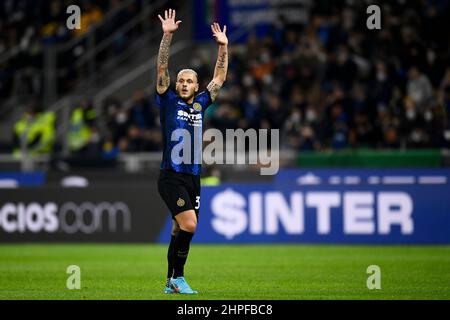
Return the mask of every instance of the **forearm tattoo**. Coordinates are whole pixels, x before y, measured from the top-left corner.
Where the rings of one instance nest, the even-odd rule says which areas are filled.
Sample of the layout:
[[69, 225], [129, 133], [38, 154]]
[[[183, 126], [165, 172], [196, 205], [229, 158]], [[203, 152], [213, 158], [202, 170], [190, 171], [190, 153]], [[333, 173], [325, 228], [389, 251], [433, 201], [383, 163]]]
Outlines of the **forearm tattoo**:
[[158, 63], [160, 67], [169, 65], [168, 64], [169, 54], [169, 50], [172, 37], [172, 34], [164, 34], [161, 42], [160, 45], [158, 57]]
[[209, 92], [212, 100], [213, 102], [216, 98], [218, 94], [221, 87], [222, 86], [218, 84], [213, 81], [212, 81], [208, 84], [207, 89]]
[[217, 63], [217, 68], [224, 69], [225, 67], [227, 52], [223, 52], [219, 55]]
[[222, 85], [226, 78], [227, 70], [228, 66], [227, 47], [220, 47], [216, 64], [214, 72], [214, 78], [207, 87], [207, 89], [210, 93], [213, 102], [216, 98]]
[[172, 35], [170, 34], [164, 34], [160, 46], [158, 56], [158, 70], [162, 68], [164, 69], [164, 73], [162, 74], [158, 72], [157, 87], [163, 90], [170, 86], [170, 78], [168, 70], [168, 65], [169, 51]]
[[228, 65], [227, 48], [225, 47], [220, 47], [215, 68], [214, 77], [219, 77], [224, 81], [225, 81]]

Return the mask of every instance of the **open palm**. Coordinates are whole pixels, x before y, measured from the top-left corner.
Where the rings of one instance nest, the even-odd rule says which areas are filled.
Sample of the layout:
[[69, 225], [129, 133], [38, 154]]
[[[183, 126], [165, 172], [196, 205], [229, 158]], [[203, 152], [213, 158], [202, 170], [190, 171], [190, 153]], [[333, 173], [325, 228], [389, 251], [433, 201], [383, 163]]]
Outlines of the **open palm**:
[[164, 33], [172, 33], [177, 30], [181, 21], [179, 20], [175, 22], [175, 18], [176, 12], [175, 10], [170, 9], [165, 11], [164, 16], [165, 16], [164, 20], [159, 14], [158, 17], [162, 24], [162, 28]]
[[226, 35], [226, 24], [224, 27], [222, 32], [219, 24], [217, 23], [213, 23], [215, 24], [211, 25], [211, 29], [213, 33], [213, 35], [216, 41], [219, 45], [227, 45], [228, 43], [228, 39]]

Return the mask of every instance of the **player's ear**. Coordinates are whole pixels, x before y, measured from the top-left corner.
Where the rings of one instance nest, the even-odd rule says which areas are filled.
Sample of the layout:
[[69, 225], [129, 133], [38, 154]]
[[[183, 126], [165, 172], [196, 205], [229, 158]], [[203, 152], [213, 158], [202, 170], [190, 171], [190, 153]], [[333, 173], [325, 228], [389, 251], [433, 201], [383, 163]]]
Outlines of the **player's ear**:
[[195, 91], [196, 93], [199, 89], [199, 84], [197, 83], [195, 87]]

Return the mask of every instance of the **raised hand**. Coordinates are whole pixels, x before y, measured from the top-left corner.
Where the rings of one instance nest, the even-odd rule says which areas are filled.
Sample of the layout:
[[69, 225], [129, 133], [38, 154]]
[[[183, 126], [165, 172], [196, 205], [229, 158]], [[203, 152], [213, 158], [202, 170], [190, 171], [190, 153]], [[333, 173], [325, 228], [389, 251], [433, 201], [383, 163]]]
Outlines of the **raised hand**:
[[167, 10], [165, 10], [165, 14], [164, 12], [165, 18], [163, 19], [160, 14], [158, 17], [162, 24], [162, 28], [164, 33], [171, 33], [175, 32], [178, 28], [181, 21], [179, 20], [175, 22], [176, 11], [171, 9]]
[[216, 41], [219, 45], [227, 45], [228, 43], [228, 39], [226, 35], [226, 24], [224, 27], [222, 32], [219, 24], [217, 23], [213, 23], [215, 24], [211, 25], [211, 29], [214, 37]]

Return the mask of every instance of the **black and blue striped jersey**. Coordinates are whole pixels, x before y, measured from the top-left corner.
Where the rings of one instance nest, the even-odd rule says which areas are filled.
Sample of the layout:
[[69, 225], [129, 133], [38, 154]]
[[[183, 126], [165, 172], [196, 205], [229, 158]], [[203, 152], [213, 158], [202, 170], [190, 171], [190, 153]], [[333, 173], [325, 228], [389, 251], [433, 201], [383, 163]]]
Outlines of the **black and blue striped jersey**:
[[[160, 109], [160, 121], [162, 129], [163, 139], [163, 156], [161, 164], [161, 169], [168, 169], [179, 172], [196, 175], [200, 175], [201, 171], [202, 137], [202, 130], [204, 114], [205, 110], [212, 102], [210, 94], [207, 90], [202, 92], [195, 96], [192, 104], [189, 104], [176, 94], [173, 90], [169, 88], [162, 94], [156, 94], [156, 102]], [[180, 156], [187, 156], [179, 153], [180, 145], [183, 145], [183, 151], [190, 152], [189, 161], [182, 161], [180, 164]], [[188, 146], [184, 140], [190, 136], [190, 143]]]

